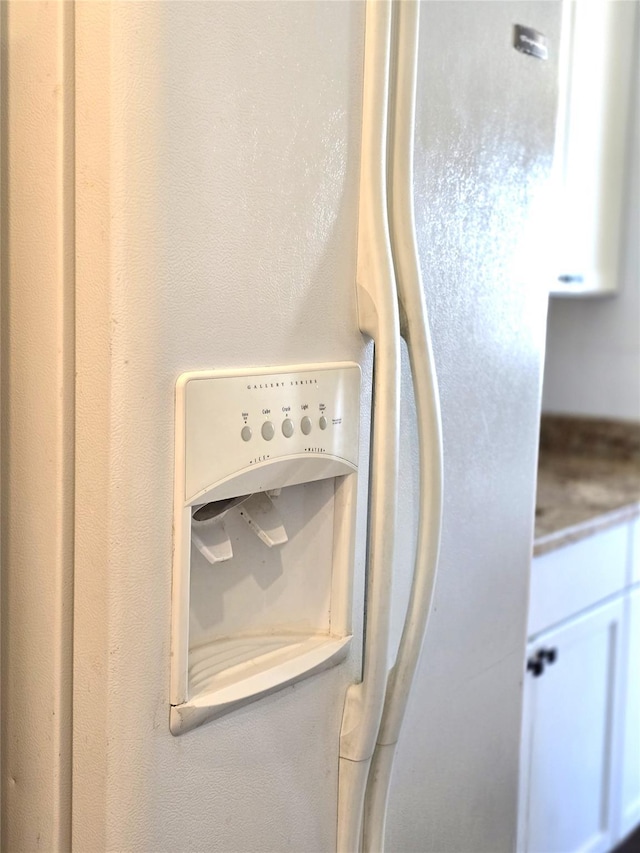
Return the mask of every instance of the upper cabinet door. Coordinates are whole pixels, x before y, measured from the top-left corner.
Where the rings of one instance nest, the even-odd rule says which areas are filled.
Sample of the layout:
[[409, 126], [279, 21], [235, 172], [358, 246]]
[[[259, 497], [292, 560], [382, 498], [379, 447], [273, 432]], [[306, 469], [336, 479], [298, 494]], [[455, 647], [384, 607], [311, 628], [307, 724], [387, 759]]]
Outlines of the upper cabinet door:
[[556, 160], [556, 170], [560, 194], [557, 258], [557, 280], [552, 284], [551, 293], [559, 295], [611, 294], [618, 288], [621, 227], [624, 212], [629, 120], [632, 100], [632, 81], [634, 74], [634, 42], [637, 38], [636, 28], [637, 0], [565, 0], [561, 51], [562, 55]]

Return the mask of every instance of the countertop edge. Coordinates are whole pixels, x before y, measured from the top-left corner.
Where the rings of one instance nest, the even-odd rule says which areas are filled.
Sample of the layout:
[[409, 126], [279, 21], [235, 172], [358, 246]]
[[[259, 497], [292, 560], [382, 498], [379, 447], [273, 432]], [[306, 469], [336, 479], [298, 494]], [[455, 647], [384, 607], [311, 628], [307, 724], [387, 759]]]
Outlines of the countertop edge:
[[640, 515], [640, 501], [637, 501], [593, 517], [572, 526], [561, 529], [534, 539], [533, 556], [538, 557], [565, 546], [579, 541], [612, 527], [629, 522]]

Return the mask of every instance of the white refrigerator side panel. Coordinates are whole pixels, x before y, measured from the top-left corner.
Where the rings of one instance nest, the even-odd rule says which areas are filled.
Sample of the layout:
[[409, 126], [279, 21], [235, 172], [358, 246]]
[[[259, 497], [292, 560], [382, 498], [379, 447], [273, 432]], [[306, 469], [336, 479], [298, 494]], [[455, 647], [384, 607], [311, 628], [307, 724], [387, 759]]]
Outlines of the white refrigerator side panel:
[[[169, 734], [168, 721], [174, 386], [181, 371], [351, 359], [364, 365], [363, 388], [371, 386], [370, 361], [356, 327], [355, 274], [364, 9], [360, 3], [167, 3], [77, 4], [77, 311], [78, 319], [77, 506], [75, 603], [73, 841], [77, 850], [332, 850], [335, 842], [339, 732], [346, 686], [358, 673], [357, 654], [347, 663], [176, 739]], [[354, 597], [356, 648], [360, 646], [366, 505], [367, 398], [365, 394]]]
[[[545, 272], [536, 261], [534, 248], [544, 257], [545, 243], [536, 239], [551, 161], [560, 9], [558, 3], [435, 2], [422, 5], [417, 105], [415, 179], [417, 233], [440, 387], [444, 441], [444, 503], [442, 547], [432, 617], [398, 750], [389, 806], [387, 846], [390, 851], [491, 852], [514, 850], [516, 837], [518, 758], [528, 581], [534, 513], [535, 478], [546, 307]], [[398, 565], [411, 565], [416, 505], [416, 451], [410, 406], [405, 403], [404, 480], [401, 496]], [[533, 26], [550, 38], [551, 58], [546, 63], [513, 50], [513, 23]], [[396, 625], [400, 627], [408, 580], [396, 575]]]
[[73, 105], [73, 9], [72, 4], [4, 2], [0, 9], [2, 36], [1, 82], [2, 106], [1, 172], [2, 202], [2, 530], [2, 710], [2, 802], [2, 850], [67, 850], [70, 842], [71, 784], [71, 684], [73, 525], [74, 318]]

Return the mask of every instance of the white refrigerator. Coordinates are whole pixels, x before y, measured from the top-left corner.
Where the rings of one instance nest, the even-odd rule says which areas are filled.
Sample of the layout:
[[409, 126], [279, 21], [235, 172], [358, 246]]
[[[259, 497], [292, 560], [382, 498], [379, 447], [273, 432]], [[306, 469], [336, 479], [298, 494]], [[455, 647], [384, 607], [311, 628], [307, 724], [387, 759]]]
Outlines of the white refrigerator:
[[[369, 550], [370, 424], [374, 375], [373, 344], [360, 332], [356, 283], [360, 207], [365, 3], [356, 2], [205, 2], [19, 3], [3, 4], [3, 253], [2, 354], [3, 429], [2, 744], [3, 849], [9, 850], [208, 851], [232, 853], [336, 850], [340, 737], [346, 691], [361, 675]], [[413, 179], [416, 239], [440, 390], [444, 483], [440, 558], [430, 620], [393, 767], [386, 830], [387, 851], [507, 851], [515, 849], [521, 702], [549, 261], [550, 177], [554, 139], [561, 9], [559, 1], [423, 2], [420, 7]], [[178, 734], [170, 732], [176, 457], [176, 384], [185, 372], [274, 369], [344, 362], [360, 366], [359, 437], [349, 581], [349, 651], [337, 664]], [[388, 664], [392, 665], [404, 623], [419, 525], [417, 423], [405, 345], [400, 358], [400, 429]], [[291, 503], [300, 590], [313, 587], [316, 561], [323, 552], [323, 526], [304, 544], [306, 497]], [[220, 570], [219, 601], [236, 602], [260, 589], [266, 601], [279, 582], [275, 575], [233, 574], [232, 560]], [[546, 37], [546, 59], [515, 49], [516, 24]]]

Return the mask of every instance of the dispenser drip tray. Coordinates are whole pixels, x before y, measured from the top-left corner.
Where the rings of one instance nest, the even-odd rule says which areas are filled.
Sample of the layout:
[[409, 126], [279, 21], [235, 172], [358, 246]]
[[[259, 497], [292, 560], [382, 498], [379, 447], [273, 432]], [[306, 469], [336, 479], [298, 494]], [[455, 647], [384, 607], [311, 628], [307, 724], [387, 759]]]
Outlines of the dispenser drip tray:
[[189, 653], [189, 703], [171, 708], [171, 731], [176, 734], [186, 731], [242, 705], [264, 696], [313, 673], [333, 665], [345, 657], [351, 640], [350, 636], [337, 638], [324, 634], [315, 635], [283, 633], [279, 634], [257, 635], [219, 639], [191, 649]]

